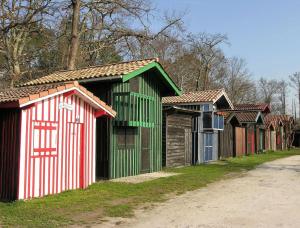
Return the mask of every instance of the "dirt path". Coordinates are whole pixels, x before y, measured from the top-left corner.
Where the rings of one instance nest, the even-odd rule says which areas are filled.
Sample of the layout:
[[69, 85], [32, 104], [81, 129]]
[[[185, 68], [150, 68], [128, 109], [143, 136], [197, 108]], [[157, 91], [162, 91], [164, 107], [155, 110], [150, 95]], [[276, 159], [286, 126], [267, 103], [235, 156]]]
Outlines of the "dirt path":
[[[243, 177], [226, 180], [214, 183], [205, 188], [188, 193], [170, 200], [150, 210], [142, 211], [137, 211], [135, 218], [124, 220], [120, 223], [118, 227], [136, 227], [151, 228], [160, 227], [164, 228], [169, 227], [182, 227], [186, 228], [195, 227], [300, 227], [300, 156], [294, 156], [267, 163], [254, 170], [249, 172]], [[111, 227], [116, 225], [115, 221], [111, 221], [103, 225], [106, 227]]]

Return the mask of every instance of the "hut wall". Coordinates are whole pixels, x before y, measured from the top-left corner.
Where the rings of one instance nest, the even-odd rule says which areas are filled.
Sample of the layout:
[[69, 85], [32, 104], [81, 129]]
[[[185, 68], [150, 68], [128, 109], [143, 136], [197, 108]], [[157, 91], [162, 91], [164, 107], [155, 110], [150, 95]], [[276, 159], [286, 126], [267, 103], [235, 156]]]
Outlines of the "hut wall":
[[236, 152], [236, 156], [242, 156], [246, 154], [246, 134], [245, 128], [240, 127], [236, 127], [235, 130], [236, 139], [235, 140]]
[[270, 131], [270, 149], [276, 151], [276, 131]]
[[247, 132], [247, 154], [254, 154], [255, 152], [255, 126], [251, 125], [249, 127], [248, 125]]
[[9, 201], [17, 199], [18, 189], [19, 167], [20, 138], [20, 132], [21, 118], [20, 110], [10, 109], [2, 109], [0, 112], [0, 200]]
[[168, 167], [183, 166], [191, 164], [192, 146], [192, 139], [191, 135], [192, 123], [192, 116], [185, 114], [170, 114], [166, 116], [166, 166]]
[[232, 124], [228, 123], [229, 124], [225, 124], [224, 129], [223, 131], [219, 131], [219, 157], [222, 158], [233, 157], [234, 155], [234, 127]]
[[75, 95], [66, 97], [62, 94], [42, 101], [22, 110], [22, 129], [20, 159], [20, 171], [22, 174], [19, 179], [19, 199], [26, 199], [34, 197], [41, 197], [45, 195], [53, 194], [68, 190], [79, 188], [84, 188], [95, 181], [95, 119], [94, 115], [95, 110], [88, 104], [80, 98]]
[[[162, 169], [162, 106], [161, 97], [162, 87], [158, 80], [153, 80], [153, 76], [154, 72], [150, 71], [124, 82], [114, 83], [112, 86], [112, 105], [118, 114], [115, 120], [110, 121], [110, 138], [109, 177], [110, 179], [140, 174], [146, 172], [154, 172]], [[125, 145], [120, 145], [119, 141], [125, 138], [130, 138], [130, 143]]]

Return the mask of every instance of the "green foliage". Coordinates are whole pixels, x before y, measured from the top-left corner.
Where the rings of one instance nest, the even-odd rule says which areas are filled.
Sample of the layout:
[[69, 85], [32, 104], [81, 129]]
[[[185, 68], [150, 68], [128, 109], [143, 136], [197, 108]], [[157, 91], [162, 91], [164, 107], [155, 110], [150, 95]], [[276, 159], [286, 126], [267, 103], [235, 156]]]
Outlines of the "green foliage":
[[118, 183], [109, 181], [102, 181], [94, 184], [85, 190], [68, 191], [54, 196], [50, 196], [39, 199], [34, 199], [26, 202], [20, 201], [9, 203], [0, 203], [0, 224], [5, 226], [48, 227], [65, 226], [75, 224], [90, 224], [99, 222], [106, 216], [114, 216], [128, 217], [133, 215], [133, 210], [138, 206], [148, 203], [160, 202], [166, 200], [170, 194], [179, 194], [206, 186], [207, 184], [224, 178], [228, 178], [229, 174], [234, 174], [253, 169], [257, 166], [265, 162], [294, 155], [300, 155], [300, 150], [289, 150], [291, 151], [273, 152], [269, 152], [262, 154], [237, 158], [231, 158], [217, 163], [187, 167], [167, 169], [168, 172], [175, 172], [179, 174], [171, 177], [163, 178], [137, 184]]

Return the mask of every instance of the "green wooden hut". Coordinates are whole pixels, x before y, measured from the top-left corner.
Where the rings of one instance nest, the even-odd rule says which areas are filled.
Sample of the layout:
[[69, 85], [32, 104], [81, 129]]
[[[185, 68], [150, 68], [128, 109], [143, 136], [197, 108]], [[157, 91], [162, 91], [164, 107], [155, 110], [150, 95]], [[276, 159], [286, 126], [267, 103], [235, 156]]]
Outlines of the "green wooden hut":
[[162, 96], [169, 96], [180, 95], [180, 91], [160, 64], [157, 59], [146, 59], [92, 67], [70, 71], [60, 71], [26, 83], [25, 85], [34, 85], [76, 80], [94, 94], [111, 106], [117, 111], [117, 115], [115, 119], [99, 118], [96, 124], [97, 128], [97, 140], [96, 147], [97, 155], [96, 159], [97, 175], [98, 178], [118, 178], [142, 173], [159, 171], [162, 167]]

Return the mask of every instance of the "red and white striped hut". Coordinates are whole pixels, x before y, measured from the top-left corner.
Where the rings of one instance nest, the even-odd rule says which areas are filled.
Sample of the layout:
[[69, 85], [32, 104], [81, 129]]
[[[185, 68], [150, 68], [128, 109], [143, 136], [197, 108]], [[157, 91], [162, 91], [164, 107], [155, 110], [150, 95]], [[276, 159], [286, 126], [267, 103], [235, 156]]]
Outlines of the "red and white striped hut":
[[112, 117], [116, 115], [115, 111], [76, 82], [62, 84], [55, 84], [11, 89], [0, 93], [0, 200], [28, 199], [53, 194], [68, 190], [86, 187], [95, 181], [95, 124], [96, 118], [105, 115]]

